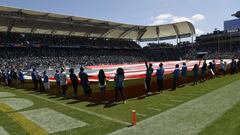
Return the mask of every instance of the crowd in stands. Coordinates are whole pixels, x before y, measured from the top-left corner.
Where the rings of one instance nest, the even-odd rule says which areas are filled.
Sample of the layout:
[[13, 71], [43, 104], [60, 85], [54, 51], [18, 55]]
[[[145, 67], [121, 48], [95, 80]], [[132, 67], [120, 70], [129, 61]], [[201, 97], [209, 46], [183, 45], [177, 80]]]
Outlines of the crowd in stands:
[[185, 47], [191, 47], [193, 44], [188, 41], [182, 41], [184, 42], [180, 42], [176, 45], [172, 45], [174, 44], [164, 42], [158, 43], [148, 43], [147, 46], [144, 47], [144, 49], [150, 48], [153, 49], [166, 48], [170, 48]]
[[33, 67], [39, 67], [43, 69], [47, 69], [49, 67], [61, 67], [64, 65], [72, 66], [81, 65], [87, 65], [114, 64], [135, 63], [144, 62], [144, 60], [153, 61], [160, 61], [179, 60], [180, 57], [187, 53], [188, 49], [178, 48], [153, 49], [112, 49], [95, 49], [63, 48], [54, 48], [50, 47], [38, 48], [0, 48], [1, 53], [0, 55], [0, 59], [2, 62], [0, 66], [10, 66], [14, 65], [22, 67], [26, 69], [30, 69]]
[[27, 68], [27, 69], [31, 69], [31, 67], [38, 67], [46, 69], [49, 67], [61, 67], [64, 65], [70, 66], [83, 65], [89, 65], [112, 64], [135, 63], [141, 62], [144, 58], [144, 56], [138, 54], [142, 51], [131, 50], [101, 49], [84, 49], [62, 48], [14, 48], [16, 49], [10, 48], [0, 48], [1, 53], [0, 55], [0, 59], [3, 63], [1, 64], [10, 66], [12, 65], [16, 65]]
[[136, 42], [128, 40], [111, 39], [97, 38], [78, 37], [74, 36], [53, 35], [35, 34], [34, 35], [30, 34], [9, 33], [0, 33], [0, 45], [10, 46], [25, 47], [47, 47], [51, 46], [56, 47], [68, 47], [89, 48], [103, 48], [130, 49], [139, 49], [141, 48]]

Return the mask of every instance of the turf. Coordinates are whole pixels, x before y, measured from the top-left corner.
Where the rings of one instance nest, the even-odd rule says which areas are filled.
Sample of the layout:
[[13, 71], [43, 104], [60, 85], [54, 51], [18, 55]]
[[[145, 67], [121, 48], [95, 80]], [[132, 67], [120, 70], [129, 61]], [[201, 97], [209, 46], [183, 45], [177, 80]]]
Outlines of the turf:
[[[17, 89], [5, 87], [0, 87], [0, 92], [10, 92], [16, 95], [17, 98], [24, 98], [34, 102], [33, 106], [29, 108], [21, 110], [22, 111], [43, 108], [47, 107], [71, 117], [89, 124], [89, 125], [84, 127], [56, 133], [54, 133], [59, 135], [68, 134], [76, 135], [81, 134], [90, 135], [94, 134], [103, 135], [125, 127], [126, 125], [110, 120], [106, 119], [81, 111], [71, 108], [72, 107], [77, 108], [98, 114], [102, 116], [106, 116], [117, 120], [129, 123], [131, 122], [131, 110], [136, 110], [140, 115], [137, 116], [137, 120], [141, 121], [184, 103], [215, 90], [224, 86], [239, 79], [239, 75], [227, 76], [220, 78], [209, 80], [196, 86], [187, 85], [172, 92], [168, 91], [164, 91], [164, 93], [143, 98], [137, 98], [129, 99], [126, 104], [120, 104], [109, 106], [90, 103], [91, 102], [81, 101], [69, 98], [59, 98], [55, 96], [45, 93], [40, 93], [32, 91], [27, 91], [23, 89]], [[223, 122], [229, 120], [235, 128], [232, 127], [233, 132], [232, 130], [232, 134], [236, 134], [239, 130], [239, 126], [240, 124], [236, 124], [240, 118], [237, 114], [239, 114], [240, 108], [240, 103], [229, 112], [228, 112], [221, 118], [215, 122], [200, 134], [215, 134], [214, 130], [219, 130], [219, 128], [223, 126], [229, 127], [231, 126]], [[23, 135], [27, 133], [24, 129], [11, 119], [4, 113], [0, 111], [0, 125], [7, 131], [11, 134]], [[133, 83], [142, 83], [142, 80], [134, 80]], [[222, 129], [220, 130], [224, 131], [228, 129], [231, 130], [230, 127], [226, 129]], [[71, 107], [67, 107], [60, 104], [64, 104]], [[38, 99], [36, 96], [42, 97]], [[50, 103], [48, 100], [54, 101]], [[154, 108], [154, 110], [148, 108]]]
[[200, 132], [199, 135], [214, 135], [212, 134], [217, 135], [239, 135], [240, 133], [240, 115], [240, 102], [238, 103], [224, 114], [223, 116], [211, 124], [205, 129]]

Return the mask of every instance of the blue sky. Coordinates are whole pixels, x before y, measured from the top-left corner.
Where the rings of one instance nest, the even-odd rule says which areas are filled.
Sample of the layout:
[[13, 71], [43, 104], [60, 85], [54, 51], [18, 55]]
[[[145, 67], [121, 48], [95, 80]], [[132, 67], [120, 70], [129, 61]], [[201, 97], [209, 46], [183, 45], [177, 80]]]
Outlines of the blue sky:
[[199, 34], [203, 33], [212, 32], [214, 28], [223, 29], [223, 20], [235, 19], [230, 15], [240, 9], [240, 0], [0, 0], [0, 5], [10, 6], [30, 9], [43, 11], [52, 12], [91, 18], [101, 19], [125, 23], [146, 25], [155, 24], [159, 24], [172, 22], [184, 20], [188, 20], [193, 22]]

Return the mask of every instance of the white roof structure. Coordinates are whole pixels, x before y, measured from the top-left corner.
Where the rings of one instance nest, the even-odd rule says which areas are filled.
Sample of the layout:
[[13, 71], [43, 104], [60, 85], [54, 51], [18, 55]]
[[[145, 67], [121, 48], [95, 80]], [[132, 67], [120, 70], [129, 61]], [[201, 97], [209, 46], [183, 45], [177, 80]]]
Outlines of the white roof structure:
[[125, 39], [143, 41], [150, 41], [168, 39], [180, 38], [189, 37], [195, 34], [195, 29], [192, 23], [188, 22], [182, 22], [170, 24], [153, 26], [147, 26], [126, 24], [87, 18], [65, 15], [60, 14], [37, 11], [30, 10], [3, 6], [0, 6], [0, 32], [17, 32], [22, 33], [45, 34], [59, 35], [78, 36], [94, 38], [106, 38]]

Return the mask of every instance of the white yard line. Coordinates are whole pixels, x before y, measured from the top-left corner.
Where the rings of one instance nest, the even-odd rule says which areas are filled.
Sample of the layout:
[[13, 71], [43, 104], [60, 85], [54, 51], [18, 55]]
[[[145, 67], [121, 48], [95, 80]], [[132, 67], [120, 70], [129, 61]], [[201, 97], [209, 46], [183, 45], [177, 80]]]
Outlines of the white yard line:
[[140, 113], [136, 113], [136, 115], [144, 117], [147, 117], [147, 115]]
[[21, 90], [16, 91], [18, 92], [30, 95], [43, 100], [56, 104], [69, 108], [71, 108], [71, 109], [86, 113], [92, 115], [105, 119], [111, 121], [121, 124], [122, 124], [127, 126], [132, 125], [128, 122], [123, 121], [113, 118], [103, 115], [90, 111], [76, 107], [69, 105], [65, 105], [67, 104], [59, 102], [52, 100], [51, 100], [47, 98], [36, 95], [29, 93], [26, 92]]
[[158, 103], [161, 105], [171, 107], [175, 105], [163, 103]]
[[201, 93], [197, 94], [190, 93], [192, 94], [187, 94], [185, 95], [194, 96], [201, 96], [199, 94]]
[[160, 95], [166, 97], [176, 98], [189, 99], [188, 97], [180, 96], [167, 95]]
[[160, 112], [163, 110], [153, 107], [148, 107], [148, 110], [152, 110]]
[[179, 100], [171, 99], [170, 101], [182, 103], [185, 102], [183, 100]]
[[164, 112], [154, 116], [150, 118], [137, 123], [137, 125], [133, 127], [127, 127], [110, 134], [113, 135], [170, 135], [194, 135], [205, 129], [209, 125], [214, 121], [221, 117], [222, 115], [240, 101], [240, 92], [239, 87], [240, 81], [236, 81], [228, 85], [213, 91], [207, 94], [194, 99], [190, 101], [168, 110]]

